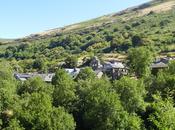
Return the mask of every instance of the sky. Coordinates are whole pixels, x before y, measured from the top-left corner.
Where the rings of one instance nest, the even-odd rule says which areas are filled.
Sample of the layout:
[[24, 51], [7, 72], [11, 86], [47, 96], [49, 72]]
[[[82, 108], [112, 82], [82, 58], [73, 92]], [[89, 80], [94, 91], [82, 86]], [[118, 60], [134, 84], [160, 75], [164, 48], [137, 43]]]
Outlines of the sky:
[[35, 33], [40, 32], [51, 29], [65, 26], [71, 24], [76, 23], [94, 18], [108, 14], [120, 11], [129, 7], [130, 7], [141, 4], [150, 0], [1, 0], [0, 9], [0, 38], [18, 38], [26, 36]]

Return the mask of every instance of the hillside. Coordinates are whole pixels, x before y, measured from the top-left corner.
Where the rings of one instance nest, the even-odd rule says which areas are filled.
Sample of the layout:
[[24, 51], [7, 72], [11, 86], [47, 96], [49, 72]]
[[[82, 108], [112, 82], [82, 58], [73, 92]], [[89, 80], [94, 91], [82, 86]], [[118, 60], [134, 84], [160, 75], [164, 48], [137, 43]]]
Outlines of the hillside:
[[8, 43], [13, 41], [13, 39], [6, 39], [0, 38], [0, 43], [3, 44]]
[[[175, 130], [175, 27], [175, 0], [155, 0], [139, 6], [133, 7], [120, 12], [107, 15], [88, 21], [64, 27], [65, 28], [58, 28], [35, 34], [23, 38], [11, 40], [7, 39], [0, 39], [0, 130]], [[36, 4], [34, 0], [32, 4]]]
[[156, 13], [159, 13], [171, 10], [175, 5], [175, 1], [171, 0], [154, 0], [154, 1], [140, 5], [135, 7], [129, 8], [120, 12], [108, 15], [103, 16], [89, 21], [84, 22], [71, 25], [60, 28], [53, 29], [42, 32], [35, 34], [30, 34], [32, 35], [25, 37], [28, 38], [32, 38], [46, 36], [54, 36], [58, 34], [63, 33], [74, 31], [76, 31], [84, 29], [93, 28], [102, 26], [106, 24], [113, 24], [119, 21], [117, 20], [120, 19], [125, 20], [129, 20], [132, 18], [140, 17], [148, 14], [152, 11]]
[[5, 45], [0, 45], [1, 51], [0, 55], [2, 59], [4, 58], [9, 61], [11, 61], [11, 64], [21, 67], [23, 71], [34, 71], [32, 65], [37, 59], [42, 59], [45, 64], [46, 68], [45, 69], [49, 71], [58, 66], [58, 64], [63, 62], [65, 59], [71, 55], [76, 56], [83, 63], [83, 59], [95, 55], [104, 60], [123, 60], [126, 58], [128, 50], [131, 48], [144, 46], [161, 55], [162, 56], [174, 56], [175, 46], [175, 28], [174, 30], [175, 22], [175, 17], [174, 13], [175, 1], [173, 0], [153, 0], [153, 1], [121, 11], [120, 12], [107, 15], [94, 19], [85, 22], [79, 23], [61, 28], [57, 28], [36, 34], [31, 35], [21, 39], [17, 39]]

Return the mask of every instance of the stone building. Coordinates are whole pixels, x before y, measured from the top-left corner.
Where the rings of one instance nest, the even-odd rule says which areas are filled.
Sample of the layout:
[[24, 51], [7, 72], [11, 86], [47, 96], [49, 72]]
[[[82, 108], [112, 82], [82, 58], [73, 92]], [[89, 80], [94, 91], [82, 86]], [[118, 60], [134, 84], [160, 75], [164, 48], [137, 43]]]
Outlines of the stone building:
[[93, 57], [90, 63], [90, 68], [91, 66], [93, 70], [98, 70], [102, 68], [103, 67], [100, 61], [97, 57]]

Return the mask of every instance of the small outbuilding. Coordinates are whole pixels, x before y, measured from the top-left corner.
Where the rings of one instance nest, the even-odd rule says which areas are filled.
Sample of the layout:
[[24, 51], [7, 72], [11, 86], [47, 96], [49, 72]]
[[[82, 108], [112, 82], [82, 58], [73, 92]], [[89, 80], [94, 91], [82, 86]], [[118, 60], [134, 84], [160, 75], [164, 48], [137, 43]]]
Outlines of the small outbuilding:
[[79, 73], [80, 72], [80, 68], [73, 68], [75, 69], [66, 68], [65, 70], [71, 77], [76, 78], [76, 77]]
[[44, 74], [33, 73], [29, 73], [25, 74], [15, 73], [14, 76], [17, 80], [24, 81], [34, 77], [39, 77], [44, 81], [50, 83], [51, 82], [53, 77], [54, 77], [55, 74], [54, 73]]
[[156, 74], [155, 75], [159, 72], [158, 71], [163, 69], [168, 68], [168, 64], [167, 60], [166, 62], [159, 60], [161, 61], [157, 61], [151, 64], [151, 65], [152, 74]]

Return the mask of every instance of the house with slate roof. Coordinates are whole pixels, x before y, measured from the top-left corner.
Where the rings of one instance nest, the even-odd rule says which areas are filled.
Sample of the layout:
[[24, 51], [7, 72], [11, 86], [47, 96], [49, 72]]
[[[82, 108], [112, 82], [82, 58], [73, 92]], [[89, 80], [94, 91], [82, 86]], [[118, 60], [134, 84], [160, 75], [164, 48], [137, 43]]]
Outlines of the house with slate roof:
[[31, 73], [25, 74], [15, 73], [14, 76], [15, 78], [21, 81], [24, 81], [34, 77], [40, 77], [43, 81], [51, 83], [49, 82], [51, 82], [53, 77], [54, 77], [55, 74], [53, 73], [45, 74]]
[[169, 59], [162, 58], [164, 59], [159, 59], [152, 63], [151, 66], [152, 74], [156, 74], [155, 75], [159, 72], [158, 71], [163, 69], [168, 68]]
[[123, 76], [128, 74], [128, 70], [126, 66], [121, 62], [117, 61], [114, 61], [110, 62], [105, 62], [103, 65], [103, 72], [104, 72], [111, 76], [113, 80], [118, 79]]

